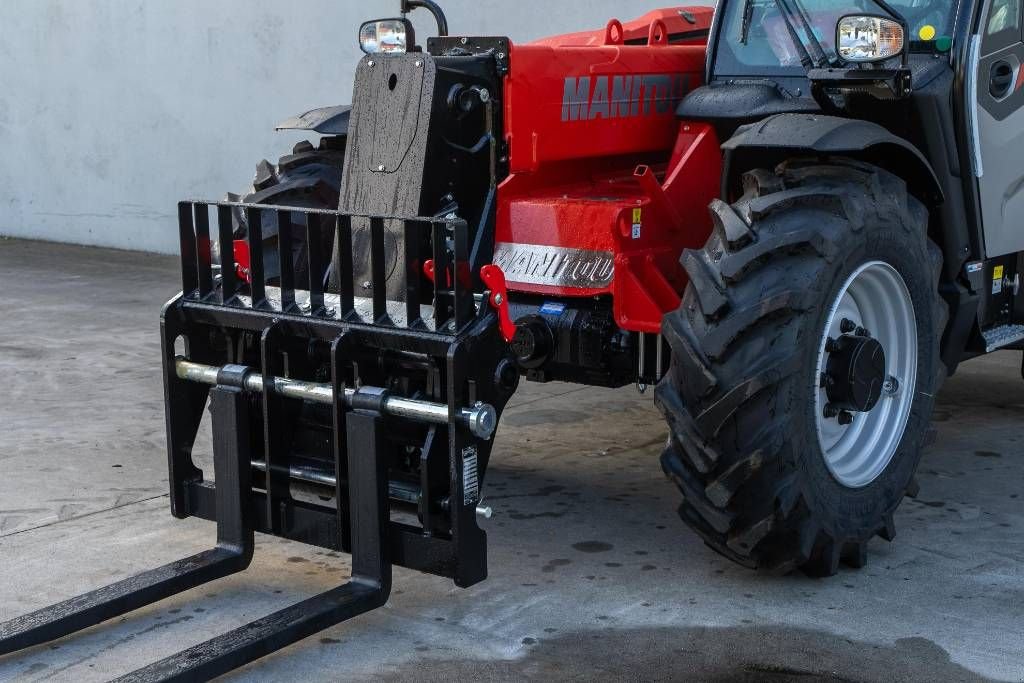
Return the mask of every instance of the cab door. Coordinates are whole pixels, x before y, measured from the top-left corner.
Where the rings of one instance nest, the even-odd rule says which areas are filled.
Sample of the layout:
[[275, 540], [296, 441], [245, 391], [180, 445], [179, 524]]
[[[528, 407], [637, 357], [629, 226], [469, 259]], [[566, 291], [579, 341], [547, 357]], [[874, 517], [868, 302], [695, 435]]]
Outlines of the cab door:
[[984, 231], [986, 257], [991, 258], [1024, 250], [1024, 86], [1024, 13], [1024, 0], [987, 0], [977, 35], [973, 36], [971, 49], [975, 80], [973, 109], [975, 113], [974, 130], [975, 155], [974, 164], [978, 182]]

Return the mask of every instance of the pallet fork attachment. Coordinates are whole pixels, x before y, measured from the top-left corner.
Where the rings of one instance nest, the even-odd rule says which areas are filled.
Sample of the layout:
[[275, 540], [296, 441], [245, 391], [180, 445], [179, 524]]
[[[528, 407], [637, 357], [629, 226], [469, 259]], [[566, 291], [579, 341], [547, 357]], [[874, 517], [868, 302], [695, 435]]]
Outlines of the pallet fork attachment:
[[[202, 681], [224, 674], [321, 631], [384, 605], [390, 596], [393, 564], [451, 578], [462, 587], [486, 578], [486, 535], [476, 524], [479, 489], [499, 416], [516, 385], [492, 381], [507, 365], [508, 350], [487, 293], [469, 289], [466, 224], [454, 220], [368, 218], [373, 298], [355, 297], [351, 263], [353, 217], [336, 212], [227, 203], [187, 202], [180, 204], [183, 293], [164, 308], [163, 354], [172, 511], [176, 517], [197, 516], [217, 521], [216, 547], [0, 625], [0, 656], [57, 639], [245, 569], [252, 561], [256, 531], [352, 554], [351, 581], [124, 676], [121, 681]], [[232, 244], [231, 214], [245, 210], [250, 220], [250, 239], [261, 246], [259, 227], [266, 213], [276, 213], [277, 221], [302, 220], [309, 232], [334, 228], [343, 276], [338, 294], [326, 293], [319, 281], [298, 290], [286, 267], [279, 283], [267, 283], [258, 258], [251, 266], [252, 284], [242, 284], [228, 248], [219, 275], [212, 266], [213, 243]], [[206, 405], [212, 414], [215, 483], [207, 482], [190, 455]], [[386, 259], [404, 262], [406, 302], [387, 299]], [[306, 413], [313, 413], [321, 450], [311, 460], [294, 433]], [[449, 283], [425, 289], [421, 250], [452, 274]], [[388, 221], [407, 237], [398, 255], [384, 252]], [[297, 481], [319, 481], [319, 503], [301, 499], [292, 490]], [[419, 524], [392, 515], [404, 504]], [[208, 216], [213, 211], [220, 228], [211, 240]], [[283, 263], [292, 246], [281, 240]]]
[[240, 493], [249, 487], [249, 450], [244, 443], [234, 438], [236, 434], [247, 434], [246, 413], [237, 407], [242, 394], [238, 389], [218, 388], [211, 395], [214, 420], [214, 449], [215, 467], [220, 483], [217, 487], [217, 544], [214, 548], [51, 606], [0, 625], [0, 656], [57, 639], [217, 579], [243, 571], [250, 565], [254, 548], [254, 535], [249, 512]]
[[[352, 576], [348, 583], [181, 652], [118, 679], [124, 682], [209, 680], [386, 603], [391, 591], [391, 566], [385, 552], [388, 505], [386, 482], [386, 454], [381, 452], [383, 420], [380, 414], [362, 410], [349, 413], [347, 424], [350, 447], [361, 456], [350, 458], [348, 470], [353, 517]], [[215, 548], [130, 578], [0, 625], [0, 656], [54, 640], [226, 576], [246, 570], [254, 554], [254, 532], [247, 499], [251, 456], [244, 393], [239, 387], [217, 386], [210, 392], [214, 426], [214, 451], [217, 486], [218, 541]]]

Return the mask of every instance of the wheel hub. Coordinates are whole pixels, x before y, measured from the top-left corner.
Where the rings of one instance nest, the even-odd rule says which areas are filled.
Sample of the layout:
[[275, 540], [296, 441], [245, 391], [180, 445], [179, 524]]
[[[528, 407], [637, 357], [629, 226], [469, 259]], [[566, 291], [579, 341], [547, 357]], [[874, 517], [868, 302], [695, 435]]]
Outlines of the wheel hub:
[[851, 273], [836, 295], [826, 317], [819, 344], [814, 405], [816, 428], [821, 452], [831, 473], [840, 484], [848, 488], [860, 488], [868, 485], [881, 475], [896, 453], [910, 416], [917, 380], [918, 346], [916, 319], [913, 302], [903, 277], [888, 263], [872, 260]]
[[839, 411], [866, 413], [871, 411], [881, 398], [887, 380], [885, 351], [880, 342], [867, 335], [845, 335], [830, 341], [825, 384], [830, 406]]

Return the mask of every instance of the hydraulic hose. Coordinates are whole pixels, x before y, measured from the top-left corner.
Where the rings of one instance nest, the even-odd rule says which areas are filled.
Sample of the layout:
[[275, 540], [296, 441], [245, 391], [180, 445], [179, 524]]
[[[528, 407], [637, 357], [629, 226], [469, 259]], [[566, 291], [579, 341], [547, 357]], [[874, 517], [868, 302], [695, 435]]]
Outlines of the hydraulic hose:
[[449, 35], [449, 31], [447, 19], [441, 7], [433, 0], [402, 0], [402, 13], [406, 14], [417, 8], [424, 8], [428, 10], [433, 14], [438, 26], [438, 36], [445, 37]]

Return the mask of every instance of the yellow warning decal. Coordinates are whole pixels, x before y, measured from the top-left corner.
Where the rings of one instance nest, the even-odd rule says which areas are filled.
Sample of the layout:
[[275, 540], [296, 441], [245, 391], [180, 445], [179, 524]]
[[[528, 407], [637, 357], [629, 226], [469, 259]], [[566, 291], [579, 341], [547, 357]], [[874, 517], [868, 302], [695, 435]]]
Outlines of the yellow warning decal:
[[993, 277], [994, 280], [1002, 280], [1004, 276], [1004, 266], [999, 265], [994, 268]]
[[642, 208], [633, 208], [633, 218], [632, 222], [635, 224], [642, 223]]
[[923, 41], [930, 41], [934, 39], [936, 35], [936, 30], [934, 26], [930, 25], [925, 25], [920, 28], [919, 33], [919, 38]]

